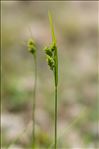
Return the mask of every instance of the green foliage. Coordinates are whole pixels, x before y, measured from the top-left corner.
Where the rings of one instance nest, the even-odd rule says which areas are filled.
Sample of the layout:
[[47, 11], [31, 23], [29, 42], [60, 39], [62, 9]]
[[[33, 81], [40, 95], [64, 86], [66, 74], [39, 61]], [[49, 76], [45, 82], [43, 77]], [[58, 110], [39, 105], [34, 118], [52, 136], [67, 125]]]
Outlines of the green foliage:
[[14, 85], [13, 87], [12, 85], [10, 89], [9, 87], [8, 93], [9, 91], [9, 96], [7, 96], [11, 99], [9, 101], [10, 105], [9, 103], [9, 109], [13, 111], [20, 111], [24, 109], [27, 104], [27, 101], [28, 93], [20, 90]]
[[49, 135], [48, 137], [48, 134], [42, 131], [40, 131], [37, 135], [37, 144], [39, 145], [39, 149], [41, 147], [48, 149], [46, 148], [50, 148], [48, 147], [50, 146], [52, 142], [52, 137], [51, 139]]

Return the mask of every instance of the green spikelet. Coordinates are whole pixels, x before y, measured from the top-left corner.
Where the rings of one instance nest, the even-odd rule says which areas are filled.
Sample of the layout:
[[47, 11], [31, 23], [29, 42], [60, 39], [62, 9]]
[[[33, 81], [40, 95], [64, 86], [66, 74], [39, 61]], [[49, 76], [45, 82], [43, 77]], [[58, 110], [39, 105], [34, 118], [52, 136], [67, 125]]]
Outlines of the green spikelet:
[[28, 45], [28, 51], [32, 53], [33, 55], [36, 51], [36, 46], [34, 41], [32, 40], [34, 39], [29, 39], [28, 42], [27, 47]]

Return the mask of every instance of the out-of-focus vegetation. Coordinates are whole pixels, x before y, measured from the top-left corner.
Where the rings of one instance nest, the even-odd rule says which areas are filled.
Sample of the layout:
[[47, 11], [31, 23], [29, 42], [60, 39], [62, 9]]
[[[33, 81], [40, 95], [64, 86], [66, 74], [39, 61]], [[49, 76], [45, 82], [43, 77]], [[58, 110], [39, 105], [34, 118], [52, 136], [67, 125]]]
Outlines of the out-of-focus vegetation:
[[54, 20], [55, 31], [57, 38], [58, 48], [59, 66], [58, 107], [58, 141], [59, 149], [80, 148], [78, 149], [87, 148], [92, 148], [90, 149], [98, 148], [99, 137], [98, 136], [98, 126], [97, 122], [99, 117], [98, 106], [98, 94], [97, 85], [98, 71], [97, 73], [98, 65], [98, 2], [93, 2], [89, 1], [85, 2], [78, 1], [66, 2], [68, 1], [61, 2], [43, 1], [39, 2], [27, 1], [6, 1], [2, 3], [2, 15], [1, 19], [2, 27], [2, 94], [2, 104], [1, 123], [2, 133], [1, 131], [2, 139], [2, 148], [6, 148], [7, 145], [11, 144], [10, 148], [15, 149], [31, 149], [32, 117], [33, 87], [34, 83], [34, 65], [32, 56], [28, 53], [26, 45], [27, 45], [26, 40], [31, 37], [31, 31], [33, 37], [36, 41], [38, 50], [37, 52], [38, 56], [38, 80], [36, 110], [36, 143], [37, 149], [46, 148], [53, 146], [54, 136], [54, 93], [53, 74], [49, 69], [45, 60], [45, 55], [43, 49], [45, 45], [49, 44], [49, 39], [51, 43], [51, 36], [48, 18], [48, 9], [52, 12]]

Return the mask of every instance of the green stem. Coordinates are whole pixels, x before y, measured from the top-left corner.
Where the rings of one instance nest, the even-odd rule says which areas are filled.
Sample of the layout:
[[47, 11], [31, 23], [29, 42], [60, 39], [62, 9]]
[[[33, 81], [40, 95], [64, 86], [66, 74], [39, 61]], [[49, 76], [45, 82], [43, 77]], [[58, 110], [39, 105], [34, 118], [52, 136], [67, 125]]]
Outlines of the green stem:
[[33, 139], [32, 142], [33, 140], [32, 145], [33, 149], [35, 149], [35, 116], [36, 102], [36, 95], [37, 81], [37, 64], [36, 53], [34, 56], [34, 63], [35, 67], [34, 65], [35, 69], [35, 75], [34, 82], [34, 86], [33, 99], [34, 97], [33, 102], [33, 131], [32, 134], [33, 132], [32, 136], [33, 134], [32, 139]]
[[57, 149], [57, 110], [58, 112], [57, 103], [57, 86], [55, 86], [55, 149]]
[[58, 59], [57, 48], [56, 46], [55, 53], [55, 69], [54, 73], [55, 81], [55, 149], [57, 149], [57, 115], [58, 111], [57, 100], [58, 95], [57, 95], [58, 81]]

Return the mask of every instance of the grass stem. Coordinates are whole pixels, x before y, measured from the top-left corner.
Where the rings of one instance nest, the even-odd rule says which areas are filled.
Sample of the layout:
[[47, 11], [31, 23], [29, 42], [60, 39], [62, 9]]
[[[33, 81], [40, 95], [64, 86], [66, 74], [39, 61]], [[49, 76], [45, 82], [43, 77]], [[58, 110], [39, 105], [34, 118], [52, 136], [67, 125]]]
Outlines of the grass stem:
[[55, 149], [57, 149], [57, 110], [58, 112], [57, 103], [57, 86], [55, 86]]
[[36, 103], [36, 95], [37, 81], [37, 62], [36, 53], [34, 56], [34, 62], [35, 72], [34, 85], [33, 98], [33, 116], [32, 114], [33, 118], [33, 126], [32, 139], [32, 145], [33, 149], [35, 149], [35, 138], [36, 140], [35, 135], [35, 117]]

